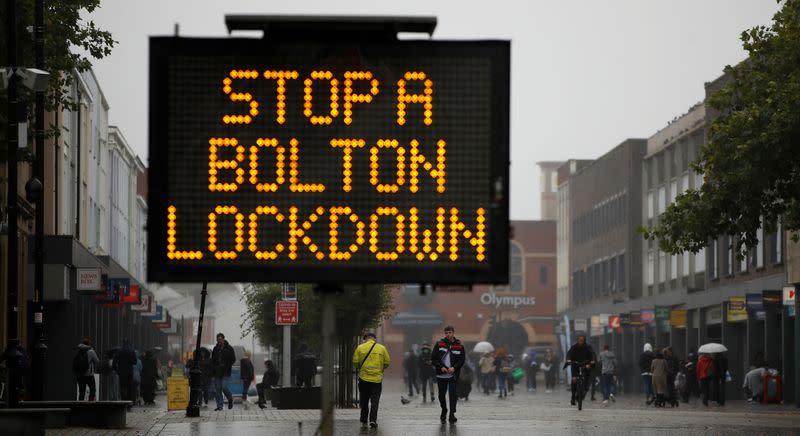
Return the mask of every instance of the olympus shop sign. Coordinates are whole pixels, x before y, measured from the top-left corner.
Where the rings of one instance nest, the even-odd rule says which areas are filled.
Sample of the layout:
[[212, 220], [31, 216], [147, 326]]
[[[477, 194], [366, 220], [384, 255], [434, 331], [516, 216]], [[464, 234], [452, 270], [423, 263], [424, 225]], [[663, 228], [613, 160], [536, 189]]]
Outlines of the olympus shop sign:
[[502, 306], [511, 306], [516, 309], [522, 306], [534, 306], [536, 302], [535, 297], [529, 296], [498, 296], [493, 292], [488, 292], [480, 295], [480, 301], [483, 305], [492, 306], [498, 308]]

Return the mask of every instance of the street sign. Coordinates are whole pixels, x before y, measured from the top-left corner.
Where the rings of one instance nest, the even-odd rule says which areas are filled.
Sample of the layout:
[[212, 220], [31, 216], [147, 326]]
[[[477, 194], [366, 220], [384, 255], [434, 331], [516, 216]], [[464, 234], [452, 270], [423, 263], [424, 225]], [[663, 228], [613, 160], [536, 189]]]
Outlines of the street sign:
[[476, 41], [308, 42], [226, 38], [216, 39], [157, 37], [150, 40], [150, 112], [149, 146], [148, 281], [271, 281], [390, 283], [508, 283], [509, 241], [508, 196], [510, 43], [506, 41]]
[[76, 273], [76, 290], [81, 291], [101, 291], [101, 277], [102, 273], [100, 268], [77, 268]]
[[783, 287], [783, 304], [787, 306], [793, 306], [795, 303], [796, 294], [796, 290], [794, 286], [788, 287]]
[[297, 301], [277, 301], [275, 307], [275, 325], [296, 325], [299, 320], [299, 305]]
[[608, 324], [611, 329], [620, 329], [621, 326], [620, 321], [620, 316], [618, 315], [609, 315], [608, 320]]

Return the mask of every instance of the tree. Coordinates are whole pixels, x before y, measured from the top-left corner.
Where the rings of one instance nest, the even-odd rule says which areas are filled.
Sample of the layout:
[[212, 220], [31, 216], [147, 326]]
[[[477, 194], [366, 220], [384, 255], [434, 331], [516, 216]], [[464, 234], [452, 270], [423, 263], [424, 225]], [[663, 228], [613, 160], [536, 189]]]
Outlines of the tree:
[[686, 251], [696, 252], [705, 247], [708, 241], [724, 235], [737, 235], [735, 248], [740, 256], [758, 242], [757, 231], [763, 222], [765, 233], [775, 232], [778, 220], [797, 242], [800, 228], [800, 114], [800, 0], [784, 0], [783, 8], [774, 15], [772, 26], [759, 26], [743, 32], [740, 37], [749, 57], [739, 65], [724, 67], [729, 80], [720, 90], [709, 97], [707, 104], [720, 113], [709, 125], [707, 140], [691, 167], [704, 177], [704, 185], [698, 190], [689, 190], [676, 198], [663, 215], [659, 224], [643, 231], [646, 238], [658, 240], [661, 250], [674, 254]]
[[[93, 59], [100, 59], [109, 55], [115, 43], [110, 32], [98, 28], [95, 23], [81, 18], [82, 13], [92, 13], [99, 5], [101, 0], [60, 0], [44, 2], [45, 38], [44, 44], [45, 68], [50, 74], [49, 88], [45, 95], [45, 107], [49, 112], [62, 108], [73, 110], [78, 108], [67, 91], [74, 80], [73, 71], [83, 72], [91, 68]], [[26, 29], [34, 24], [34, 12], [35, 0], [16, 0], [17, 28], [18, 66], [34, 67], [34, 44], [33, 35]], [[8, 57], [7, 49], [6, 2], [2, 0], [0, 7], [0, 65], [6, 65]], [[7, 126], [7, 95], [4, 89], [0, 94], [0, 134], [4, 139]], [[20, 89], [20, 97], [24, 100], [32, 102], [34, 97], [26, 89]], [[60, 133], [51, 125], [49, 135], [57, 135]]]
[[[392, 309], [391, 296], [388, 287], [380, 285], [368, 286], [345, 286], [344, 291], [335, 298], [336, 334], [339, 338], [348, 339], [358, 335], [362, 330], [376, 326], [384, 316]], [[242, 335], [246, 336], [254, 332], [263, 346], [282, 342], [282, 327], [274, 325], [274, 314], [275, 302], [281, 299], [282, 284], [249, 284], [244, 288], [243, 299], [246, 305], [246, 313], [242, 325]], [[314, 349], [321, 350], [321, 338], [322, 302], [320, 297], [309, 284], [298, 284], [297, 293], [300, 306], [299, 324], [293, 328], [292, 338], [295, 345], [304, 342]]]

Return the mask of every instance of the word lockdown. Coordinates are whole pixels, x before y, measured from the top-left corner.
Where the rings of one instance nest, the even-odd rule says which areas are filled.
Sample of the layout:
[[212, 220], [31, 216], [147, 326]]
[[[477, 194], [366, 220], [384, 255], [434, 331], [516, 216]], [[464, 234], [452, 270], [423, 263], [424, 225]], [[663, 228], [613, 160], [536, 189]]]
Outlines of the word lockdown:
[[[452, 263], [459, 259], [459, 238], [465, 238], [475, 251], [475, 259], [480, 262], [486, 261], [486, 210], [482, 208], [475, 210], [475, 226], [471, 230], [460, 218], [458, 208], [436, 208], [435, 229], [420, 229], [420, 210], [412, 206], [406, 213], [395, 207], [379, 207], [370, 213], [368, 220], [363, 220], [348, 206], [318, 207], [313, 211], [301, 217], [299, 208], [292, 206], [283, 211], [275, 206], [257, 206], [254, 210], [246, 211], [231, 205], [218, 205], [208, 215], [208, 253], [218, 260], [233, 260], [246, 253], [258, 260], [266, 261], [275, 260], [284, 252], [290, 261], [299, 260], [299, 250], [302, 245], [317, 260], [349, 261], [365, 244], [376, 259], [383, 261], [396, 261], [402, 256], [411, 256], [418, 261], [449, 259]], [[200, 261], [206, 256], [202, 250], [178, 250], [177, 245], [178, 229], [177, 208], [171, 204], [167, 210], [167, 258], [171, 260]], [[223, 249], [217, 245], [220, 222], [224, 216], [236, 238], [234, 246]], [[314, 241], [311, 236], [312, 228], [322, 220], [327, 220], [328, 249], [324, 250], [322, 244]], [[345, 225], [350, 228], [354, 237], [352, 243], [340, 248], [340, 232]], [[264, 234], [274, 235], [283, 233], [287, 237], [282, 241], [270, 241], [271, 247], [265, 249]], [[268, 217], [283, 227], [278, 233], [271, 225], [269, 232], [264, 231], [262, 220]], [[379, 250], [379, 239], [382, 235], [394, 243], [393, 251]], [[380, 230], [380, 221], [394, 219], [394, 232]], [[245, 221], [247, 221], [248, 237], [245, 241]]]

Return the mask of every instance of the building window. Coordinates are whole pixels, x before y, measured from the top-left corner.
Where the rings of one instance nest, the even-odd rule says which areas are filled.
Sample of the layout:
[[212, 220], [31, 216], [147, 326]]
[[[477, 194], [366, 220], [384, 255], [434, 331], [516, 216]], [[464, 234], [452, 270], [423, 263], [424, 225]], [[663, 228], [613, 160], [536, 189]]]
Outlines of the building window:
[[547, 272], [548, 271], [546, 265], [540, 265], [540, 283], [542, 286], [546, 286], [548, 281]]
[[678, 256], [676, 255], [672, 255], [670, 261], [670, 279], [673, 280], [677, 279], [678, 275]]
[[666, 260], [666, 256], [663, 251], [659, 251], [659, 263], [658, 282], [661, 283], [665, 282], [667, 278]]
[[782, 257], [783, 235], [782, 225], [779, 220], [776, 227], [776, 232], [770, 235], [770, 261], [774, 264], [780, 264], [782, 261]]
[[646, 285], [653, 285], [654, 281], [654, 252], [649, 250], [647, 257], [645, 276]]
[[764, 267], [764, 238], [763, 223], [762, 226], [757, 229], [756, 236], [758, 240], [757, 246], [755, 252], [755, 265], [756, 269]]
[[552, 171], [554, 172], [551, 172], [551, 179], [550, 192], [557, 192], [558, 182], [558, 175], [556, 171]]
[[716, 240], [712, 241], [708, 255], [708, 270], [709, 278], [713, 280], [718, 278], [718, 273], [717, 262], [719, 250], [719, 241], [715, 239]]
[[658, 190], [658, 203], [657, 214], [660, 214], [659, 215], [665, 211], [666, 201], [666, 190], [664, 186], [661, 186]]
[[703, 184], [703, 175], [699, 173], [695, 173], [694, 176], [694, 187], [696, 190], [700, 190]]
[[678, 194], [678, 190], [677, 179], [676, 179], [671, 182], [670, 187], [670, 194], [669, 192], [670, 197], [669, 202], [670, 204], [674, 202]]
[[617, 289], [617, 257], [612, 257], [609, 261], [609, 275], [610, 273], [609, 282], [609, 290], [614, 293]]
[[731, 276], [734, 274], [735, 256], [735, 249], [733, 245], [733, 239], [730, 235], [723, 238], [724, 243], [722, 247], [725, 251], [725, 256], [723, 262], [723, 268], [727, 276]]
[[619, 254], [617, 262], [618, 269], [617, 280], [617, 290], [621, 291], [625, 289], [625, 269], [624, 254]]
[[684, 252], [682, 255], [682, 276], [688, 276], [690, 272], [690, 252]]
[[651, 219], [655, 216], [654, 211], [654, 196], [652, 191], [648, 192], [646, 201], [647, 205], [647, 219]]
[[742, 247], [746, 250], [745, 251], [741, 259], [740, 260], [740, 273], [745, 273], [748, 271], [748, 267], [749, 263], [748, 260], [750, 252], [748, 251], [746, 247]]
[[509, 265], [509, 284], [506, 286], [502, 285], [493, 287], [494, 290], [498, 292], [522, 292], [524, 289], [524, 273], [522, 251], [518, 243], [512, 240], [510, 244]]
[[686, 192], [689, 188], [690, 190], [689, 181], [689, 177], [688, 173], [687, 173], [683, 175], [682, 180], [682, 188], [681, 186], [682, 191], [680, 192]]
[[705, 272], [705, 265], [706, 267], [705, 259], [706, 249], [700, 249], [695, 255], [695, 273]]

